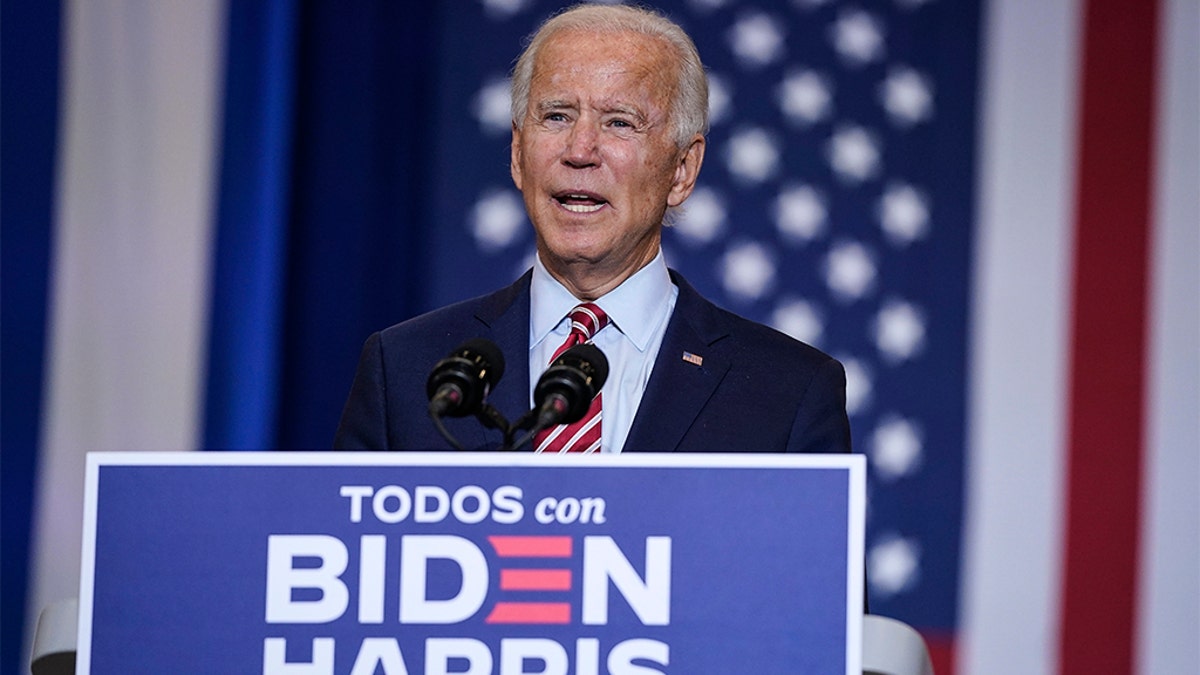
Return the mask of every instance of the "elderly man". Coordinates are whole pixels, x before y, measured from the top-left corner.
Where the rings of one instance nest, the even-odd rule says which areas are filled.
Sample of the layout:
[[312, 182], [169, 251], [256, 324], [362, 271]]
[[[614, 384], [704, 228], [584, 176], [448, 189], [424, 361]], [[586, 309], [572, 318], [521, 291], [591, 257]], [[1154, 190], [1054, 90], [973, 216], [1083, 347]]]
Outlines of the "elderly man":
[[[470, 338], [485, 338], [497, 344], [507, 359], [509, 376], [491, 391], [489, 401], [497, 410], [518, 413], [530, 408], [534, 383], [565, 344], [588, 340], [606, 354], [612, 371], [582, 421], [546, 431], [531, 443], [537, 452], [656, 451], [849, 452], [843, 366], [818, 350], [710, 304], [664, 262], [660, 246], [664, 217], [692, 194], [704, 158], [707, 121], [707, 80], [693, 42], [675, 23], [650, 11], [622, 6], [583, 5], [553, 17], [541, 26], [513, 70], [511, 171], [536, 232], [537, 258], [533, 268], [508, 288], [400, 323], [368, 338], [335, 440], [335, 447], [349, 449], [440, 449], [448, 444], [425, 415], [429, 369], [453, 347]], [[448, 429], [466, 448], [500, 448], [504, 435], [469, 419], [449, 420]]]

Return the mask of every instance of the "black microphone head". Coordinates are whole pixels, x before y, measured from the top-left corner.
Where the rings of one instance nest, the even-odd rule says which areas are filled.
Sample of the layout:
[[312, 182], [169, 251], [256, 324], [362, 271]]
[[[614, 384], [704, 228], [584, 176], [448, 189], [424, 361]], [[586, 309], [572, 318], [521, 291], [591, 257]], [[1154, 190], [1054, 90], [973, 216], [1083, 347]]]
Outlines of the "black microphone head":
[[541, 408], [552, 395], [558, 395], [566, 404], [566, 409], [561, 416], [553, 420], [553, 424], [569, 424], [579, 420], [585, 415], [593, 399], [605, 383], [609, 370], [608, 362], [602, 351], [593, 344], [585, 343], [570, 348], [561, 354], [542, 375], [535, 388], [534, 399], [537, 406]]
[[463, 343], [435, 365], [427, 381], [426, 387], [432, 413], [457, 417], [473, 414], [481, 409], [488, 393], [498, 382], [503, 374], [505, 365], [502, 353], [494, 343], [482, 338], [474, 338]]
[[609, 370], [609, 364], [606, 357], [602, 351], [592, 343], [583, 343], [572, 347], [562, 353], [551, 365], [567, 365], [580, 369], [592, 379], [592, 387], [596, 393], [602, 388], [608, 376]]
[[493, 342], [484, 338], [472, 338], [459, 346], [451, 356], [456, 354], [476, 361], [481, 364], [483, 371], [481, 375], [488, 382], [490, 387], [494, 387], [499, 381], [505, 370], [505, 359], [499, 347]]

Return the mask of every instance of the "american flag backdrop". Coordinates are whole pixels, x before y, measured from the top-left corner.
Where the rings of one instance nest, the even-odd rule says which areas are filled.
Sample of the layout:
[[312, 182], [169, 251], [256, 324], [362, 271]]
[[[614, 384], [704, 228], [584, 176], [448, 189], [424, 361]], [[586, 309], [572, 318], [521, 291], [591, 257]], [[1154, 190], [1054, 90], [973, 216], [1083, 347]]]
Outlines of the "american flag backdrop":
[[[940, 651], [947, 648], [957, 622], [958, 568], [963, 512], [967, 340], [973, 216], [979, 13], [978, 2], [808, 2], [770, 3], [675, 0], [657, 4], [692, 35], [710, 74], [711, 133], [698, 187], [664, 240], [665, 258], [712, 301], [835, 354], [847, 367], [849, 409], [855, 448], [871, 457], [868, 574], [871, 610], [921, 627]], [[463, 260], [484, 261], [468, 273], [439, 277], [436, 299], [444, 303], [504, 284], [528, 267], [534, 238], [507, 167], [511, 124], [506, 68], [515, 58], [514, 48], [558, 3], [490, 1], [454, 11], [445, 24], [444, 40], [463, 44], [462, 35], [478, 36], [447, 60], [442, 107], [460, 112], [444, 116], [438, 134], [440, 200], [435, 205], [454, 225], [437, 233], [438, 269], [462, 269]]]
[[[854, 448], [869, 458], [867, 562], [871, 611], [910, 623], [927, 637], [938, 674], [1196, 673], [1200, 654], [1200, 140], [1200, 3], [1189, 0], [654, 0], [693, 36], [711, 77], [711, 131], [699, 186], [663, 239], [667, 260], [713, 302], [821, 347], [845, 363]], [[534, 237], [509, 175], [508, 72], [526, 35], [565, 3], [558, 0], [456, 0], [388, 2], [65, 0], [32, 4], [3, 1], [3, 82], [3, 322], [3, 638], [0, 673], [23, 673], [36, 613], [50, 602], [77, 595], [83, 455], [87, 450], [327, 448], [367, 334], [425, 310], [507, 285], [529, 266]]]

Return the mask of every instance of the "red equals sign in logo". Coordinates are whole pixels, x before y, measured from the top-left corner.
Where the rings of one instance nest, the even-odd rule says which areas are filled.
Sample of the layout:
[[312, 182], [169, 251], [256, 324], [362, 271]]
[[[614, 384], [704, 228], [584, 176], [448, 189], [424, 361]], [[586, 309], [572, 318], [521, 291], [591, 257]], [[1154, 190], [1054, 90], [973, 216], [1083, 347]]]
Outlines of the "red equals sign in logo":
[[[568, 536], [491, 536], [487, 538], [499, 557], [505, 559], [570, 559], [573, 549], [573, 539]], [[571, 619], [571, 607], [569, 602], [521, 602], [498, 602], [485, 620], [488, 624], [569, 624]], [[570, 569], [547, 568], [511, 568], [505, 567], [500, 569], [500, 587], [501, 591], [522, 592], [569, 591], [572, 587], [572, 573]]]

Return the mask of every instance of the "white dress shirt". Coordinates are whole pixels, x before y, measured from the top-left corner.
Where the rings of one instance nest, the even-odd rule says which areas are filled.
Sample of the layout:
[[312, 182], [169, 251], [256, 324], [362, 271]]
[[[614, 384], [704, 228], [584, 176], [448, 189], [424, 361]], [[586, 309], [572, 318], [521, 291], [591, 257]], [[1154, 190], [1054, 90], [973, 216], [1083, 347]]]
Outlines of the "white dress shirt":
[[[616, 453], [622, 450], [648, 381], [678, 294], [678, 289], [671, 281], [661, 250], [652, 261], [616, 288], [594, 301], [609, 317], [609, 324], [591, 340], [605, 355], [609, 363], [609, 376], [602, 388], [601, 452]], [[534, 386], [570, 332], [569, 312], [581, 302], [551, 276], [539, 259], [534, 262], [531, 286], [530, 339], [530, 400], [532, 406]]]

